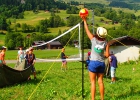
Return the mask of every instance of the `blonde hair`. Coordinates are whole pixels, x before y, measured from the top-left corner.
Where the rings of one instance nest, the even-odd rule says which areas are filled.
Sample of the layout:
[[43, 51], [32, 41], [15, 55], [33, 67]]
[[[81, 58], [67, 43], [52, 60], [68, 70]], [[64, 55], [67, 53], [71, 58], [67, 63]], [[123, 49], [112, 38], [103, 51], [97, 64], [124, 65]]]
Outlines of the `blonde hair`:
[[64, 52], [65, 48], [61, 48], [63, 49], [60, 51]]

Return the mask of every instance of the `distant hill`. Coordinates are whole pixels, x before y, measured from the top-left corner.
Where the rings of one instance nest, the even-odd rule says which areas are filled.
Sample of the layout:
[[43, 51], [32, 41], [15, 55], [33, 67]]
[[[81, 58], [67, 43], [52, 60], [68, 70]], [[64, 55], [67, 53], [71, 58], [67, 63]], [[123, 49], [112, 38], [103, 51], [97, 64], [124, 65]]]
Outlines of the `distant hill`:
[[140, 3], [140, 0], [83, 0], [85, 1], [81, 0], [55, 0], [58, 1], [63, 1], [68, 2], [75, 1], [83, 3], [96, 3], [107, 4], [112, 1], [119, 1], [129, 3]]
[[86, 1], [80, 0], [57, 0], [59, 1], [63, 1], [67, 3], [71, 3], [73, 1], [78, 2], [82, 4], [91, 3], [97, 3], [112, 7], [125, 8], [127, 8], [133, 10], [137, 10], [135, 11], [140, 10], [140, 0], [84, 0]]

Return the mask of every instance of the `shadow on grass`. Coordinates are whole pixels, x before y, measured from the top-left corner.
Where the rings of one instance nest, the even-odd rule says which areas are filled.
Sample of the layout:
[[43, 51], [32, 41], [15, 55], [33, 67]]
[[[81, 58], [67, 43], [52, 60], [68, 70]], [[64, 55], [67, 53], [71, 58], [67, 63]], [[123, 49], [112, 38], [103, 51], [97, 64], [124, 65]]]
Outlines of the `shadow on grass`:
[[23, 86], [30, 83], [37, 84], [40, 82], [40, 79], [35, 79], [37, 80], [31, 79], [33, 80], [26, 80], [18, 83], [12, 84], [5, 86], [1, 87], [0, 89], [9, 88], [20, 86]]
[[123, 78], [117, 77], [116, 76], [116, 81], [121, 82], [128, 82], [132, 80], [131, 78], [127, 78], [121, 77]]
[[[115, 97], [117, 98], [114, 99], [119, 100], [121, 99], [122, 100], [131, 96], [138, 96], [139, 98], [140, 90], [136, 91], [138, 90], [134, 90], [138, 88], [135, 86], [136, 87], [131, 86], [130, 89], [130, 91], [119, 95]], [[137, 98], [137, 100], [138, 100], [138, 99]]]
[[[131, 78], [127, 78], [121, 77], [123, 78], [117, 77], [116, 78], [116, 82], [120, 82], [118, 83], [123, 82], [128, 82], [132, 80]], [[106, 77], [105, 75], [104, 78], [105, 80], [110, 82], [111, 80], [111, 76]]]
[[82, 68], [68, 68], [68, 70], [82, 70]]

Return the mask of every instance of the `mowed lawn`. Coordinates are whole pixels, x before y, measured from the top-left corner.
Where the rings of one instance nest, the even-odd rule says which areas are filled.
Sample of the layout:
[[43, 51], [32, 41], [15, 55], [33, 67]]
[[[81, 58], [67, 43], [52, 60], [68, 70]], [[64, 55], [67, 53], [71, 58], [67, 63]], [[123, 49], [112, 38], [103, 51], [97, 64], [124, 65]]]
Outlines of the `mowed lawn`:
[[[74, 62], [68, 62], [68, 70], [64, 71], [60, 70], [61, 62], [52, 62], [36, 63], [35, 65], [37, 72], [37, 80], [34, 80], [32, 75], [32, 80], [23, 82], [24, 83], [20, 83], [6, 87], [0, 89], [0, 99], [3, 100], [82, 100], [82, 66], [81, 62], [76, 61]], [[140, 91], [140, 81], [139, 77], [140, 67], [140, 62], [136, 63], [127, 63], [119, 65], [116, 72], [117, 80], [115, 84], [110, 84], [110, 78], [108, 78], [104, 77], [105, 89], [105, 100], [140, 100], [140, 95], [139, 97]], [[84, 96], [85, 96], [84, 100], [91, 100], [90, 93], [90, 84], [89, 77], [87, 69], [84, 69]], [[100, 100], [99, 90], [97, 84], [96, 100]], [[14, 64], [9, 64], [10, 67], [14, 66]]]
[[[36, 58], [47, 59], [55, 59], [59, 58], [60, 60], [60, 57], [61, 49], [47, 49], [45, 50], [34, 50], [34, 54], [36, 55]], [[68, 56], [72, 56], [80, 54], [79, 53], [79, 49], [78, 48], [70, 47], [65, 47], [65, 54]], [[7, 50], [6, 53], [5, 59], [8, 60], [16, 60], [17, 56], [17, 54], [18, 50]], [[88, 50], [87, 49], [83, 50], [85, 51], [86, 54]]]

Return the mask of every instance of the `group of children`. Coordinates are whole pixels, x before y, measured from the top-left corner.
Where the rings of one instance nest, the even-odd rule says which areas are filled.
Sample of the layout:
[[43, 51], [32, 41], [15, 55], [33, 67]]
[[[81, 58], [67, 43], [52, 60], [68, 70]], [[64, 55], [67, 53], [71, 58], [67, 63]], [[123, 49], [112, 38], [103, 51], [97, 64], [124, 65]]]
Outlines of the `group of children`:
[[[27, 67], [31, 67], [31, 70], [34, 76], [34, 79], [36, 79], [36, 71], [34, 65], [36, 60], [35, 55], [34, 53], [33, 55], [33, 50], [35, 50], [31, 47], [24, 52], [22, 47], [19, 47], [18, 55], [17, 56], [17, 60], [19, 64], [23, 62], [23, 60], [26, 60], [27, 62]], [[4, 46], [1, 47], [0, 56], [0, 65], [5, 64], [6, 66], [5, 57], [5, 53], [7, 48]], [[32, 78], [29, 76], [28, 79], [29, 80]]]
[[[19, 47], [19, 49], [17, 57], [17, 61], [20, 63], [23, 63], [21, 62], [25, 59], [27, 62], [27, 67], [31, 67], [31, 70], [34, 76], [34, 79], [36, 79], [36, 71], [34, 65], [36, 61], [35, 54], [33, 52], [34, 49], [31, 47], [28, 49], [27, 48], [25, 52], [24, 52], [22, 47]], [[31, 80], [31, 77], [29, 76], [28, 80]]]
[[[34, 65], [36, 61], [36, 58], [34, 53], [33, 52], [34, 49], [31, 47], [28, 49], [27, 48], [25, 52], [23, 49], [23, 47], [19, 47], [19, 48], [17, 56], [17, 61], [18, 65], [24, 61], [25, 59], [27, 62], [27, 67], [31, 67], [30, 66], [32, 67], [31, 70], [34, 76], [34, 79], [36, 79], [36, 71]], [[68, 58], [68, 56], [66, 56], [64, 52], [65, 52], [65, 48], [62, 48], [61, 54], [62, 64], [61, 69], [64, 70], [62, 69], [66, 70], [67, 68], [67, 63], [66, 58]], [[7, 48], [4, 46], [2, 46], [0, 53], [0, 64], [6, 64], [5, 59], [5, 53]], [[28, 80], [29, 80], [32, 78], [29, 76]]]

